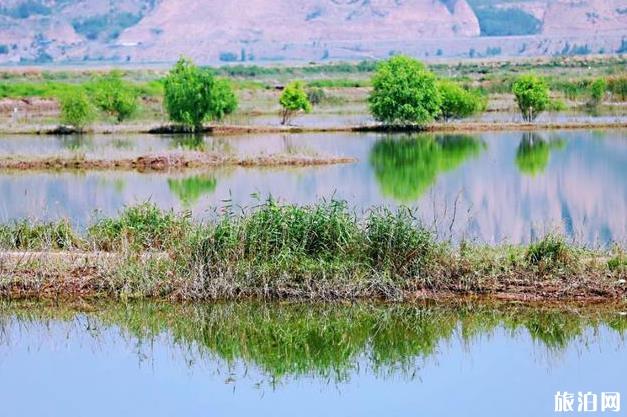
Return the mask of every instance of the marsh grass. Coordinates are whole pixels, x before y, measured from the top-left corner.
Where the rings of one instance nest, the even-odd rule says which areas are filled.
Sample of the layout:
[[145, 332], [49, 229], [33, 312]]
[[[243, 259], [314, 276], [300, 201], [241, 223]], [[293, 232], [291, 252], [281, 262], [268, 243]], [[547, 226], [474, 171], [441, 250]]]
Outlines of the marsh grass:
[[[406, 207], [394, 211], [378, 207], [358, 215], [342, 201], [324, 201], [306, 206], [279, 203], [268, 199], [254, 208], [239, 210], [229, 206], [205, 222], [193, 222], [189, 212], [164, 211], [149, 203], [128, 207], [115, 218], [101, 218], [83, 234], [73, 231], [67, 222], [32, 224], [25, 222], [0, 227], [0, 249], [15, 250], [65, 251], [69, 254], [79, 251], [108, 252], [112, 255], [104, 266], [97, 263], [86, 269], [85, 262], [68, 267], [67, 280], [81, 278], [82, 290], [116, 296], [191, 299], [240, 298], [251, 297], [274, 298], [368, 298], [403, 299], [415, 293], [446, 294], [509, 294], [513, 291], [517, 297], [596, 297], [611, 299], [625, 297], [627, 288], [619, 279], [625, 276], [624, 257], [621, 247], [607, 251], [586, 249], [569, 243], [562, 237], [551, 234], [527, 246], [502, 245], [487, 246], [466, 242], [458, 244], [439, 240], [433, 230], [422, 223], [416, 213]], [[4, 267], [0, 261], [0, 273], [19, 274]], [[22, 266], [20, 273], [30, 274], [43, 271], [30, 271]], [[10, 286], [4, 285], [0, 290], [10, 295]]]

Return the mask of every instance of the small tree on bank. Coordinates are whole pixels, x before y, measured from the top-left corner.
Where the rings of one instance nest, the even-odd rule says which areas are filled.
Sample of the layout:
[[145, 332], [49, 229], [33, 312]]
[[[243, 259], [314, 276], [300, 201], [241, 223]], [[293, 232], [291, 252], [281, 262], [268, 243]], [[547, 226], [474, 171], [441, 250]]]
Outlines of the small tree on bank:
[[60, 97], [61, 119], [62, 124], [74, 127], [76, 130], [81, 131], [95, 120], [96, 112], [93, 105], [90, 100], [89, 97], [83, 89], [75, 89], [77, 90], [70, 91]]
[[521, 112], [524, 121], [531, 122], [535, 120], [539, 114], [545, 110], [550, 103], [549, 94], [549, 88], [543, 80], [532, 74], [527, 74], [519, 77], [514, 83], [512, 87], [512, 91], [515, 96], [516, 101]]
[[299, 81], [295, 81], [288, 84], [283, 91], [280, 97], [279, 102], [282, 108], [281, 111], [281, 124], [284, 125], [288, 124], [292, 119], [295, 113], [301, 111], [308, 113], [312, 110], [312, 106], [304, 89], [303, 83]]
[[138, 107], [137, 93], [133, 87], [123, 81], [121, 72], [113, 70], [107, 75], [103, 76], [96, 80], [93, 86], [94, 92], [94, 101], [97, 107], [106, 113], [116, 118], [117, 122], [121, 122], [128, 119], [137, 111]]
[[237, 99], [228, 81], [221, 79], [216, 79], [210, 70], [198, 68], [189, 59], [181, 58], [170, 71], [164, 81], [164, 100], [165, 106], [171, 120], [189, 127], [193, 130], [198, 131], [202, 130], [202, 123], [207, 120], [220, 120], [237, 109]]
[[607, 82], [602, 78], [598, 78], [591, 83], [590, 88], [590, 100], [589, 105], [596, 107], [603, 101], [607, 88]]
[[485, 97], [477, 93], [465, 89], [455, 82], [446, 80], [440, 80], [437, 86], [442, 99], [440, 118], [446, 121], [452, 119], [461, 119], [484, 111], [487, 105], [487, 101]]
[[416, 60], [405, 56], [396, 56], [379, 64], [372, 80], [373, 90], [368, 99], [370, 110], [376, 120], [384, 123], [405, 125], [414, 124], [422, 125], [433, 121], [440, 113], [442, 100], [436, 84], [436, 78], [433, 73], [427, 70], [423, 64]]

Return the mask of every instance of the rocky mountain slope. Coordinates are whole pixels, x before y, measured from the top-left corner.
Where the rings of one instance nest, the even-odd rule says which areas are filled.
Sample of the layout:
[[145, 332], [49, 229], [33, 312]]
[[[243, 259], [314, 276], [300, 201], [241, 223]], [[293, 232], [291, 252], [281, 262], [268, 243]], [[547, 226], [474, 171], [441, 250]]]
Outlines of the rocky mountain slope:
[[[173, 61], [182, 53], [203, 62], [333, 59], [382, 57], [398, 51], [427, 56], [471, 56], [484, 53], [523, 54], [558, 53], [578, 44], [577, 51], [596, 52], [594, 48], [613, 51], [623, 48], [627, 35], [627, 0], [276, 0], [1, 0], [0, 5], [0, 62], [36, 62], [99, 60], [128, 61]], [[483, 38], [503, 35], [526, 35], [524, 40], [487, 40]]]

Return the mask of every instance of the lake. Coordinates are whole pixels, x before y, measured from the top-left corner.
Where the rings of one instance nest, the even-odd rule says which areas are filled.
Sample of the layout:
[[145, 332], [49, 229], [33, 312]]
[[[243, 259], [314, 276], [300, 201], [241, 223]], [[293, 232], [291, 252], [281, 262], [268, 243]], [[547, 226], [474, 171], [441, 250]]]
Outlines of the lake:
[[592, 307], [465, 303], [450, 305], [431, 303], [388, 305], [357, 303], [349, 304], [249, 303], [200, 304], [134, 303], [65, 303], [63, 307], [33, 303], [3, 302], [0, 309], [0, 394], [3, 415], [15, 417], [84, 415], [95, 416], [253, 416], [362, 416], [403, 415], [454, 416], [553, 416], [555, 392], [627, 392], [626, 305]]
[[200, 218], [207, 217], [211, 207], [229, 205], [251, 206], [270, 195], [285, 202], [311, 203], [323, 198], [345, 199], [359, 212], [375, 205], [415, 207], [424, 221], [435, 228], [441, 238], [468, 239], [489, 243], [524, 243], [550, 231], [558, 231], [581, 243], [603, 245], [627, 239], [627, 175], [627, 129], [535, 132], [502, 132], [467, 134], [435, 134], [389, 135], [377, 133], [324, 133], [289, 135], [273, 134], [198, 138], [182, 136], [104, 135], [77, 137], [11, 136], [0, 138], [0, 155], [16, 157], [80, 156], [91, 158], [139, 156], [146, 153], [194, 150], [212, 150], [241, 155], [284, 153], [349, 156], [357, 158], [357, 163], [328, 166], [293, 168], [258, 168], [228, 167], [179, 172], [146, 173], [115, 171], [62, 172], [48, 171], [0, 172], [0, 222], [21, 218], [48, 219], [65, 217], [82, 227], [100, 215], [114, 215], [124, 206], [149, 200], [164, 208], [187, 209]]

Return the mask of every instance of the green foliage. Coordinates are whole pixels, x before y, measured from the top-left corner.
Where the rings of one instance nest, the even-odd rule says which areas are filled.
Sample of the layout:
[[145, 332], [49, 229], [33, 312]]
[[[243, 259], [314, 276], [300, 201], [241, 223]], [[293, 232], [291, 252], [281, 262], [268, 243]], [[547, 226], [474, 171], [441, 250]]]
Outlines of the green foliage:
[[304, 84], [299, 81], [293, 81], [286, 86], [281, 95], [279, 101], [282, 108], [281, 115], [282, 119], [281, 124], [288, 124], [296, 112], [301, 111], [308, 113], [312, 110], [312, 106], [304, 89]]
[[0, 224], [0, 248], [6, 250], [70, 250], [78, 248], [82, 246], [80, 237], [74, 232], [69, 222], [65, 220], [55, 222], [35, 224], [29, 221], [21, 221], [10, 224]]
[[352, 79], [318, 79], [316, 80], [308, 81], [307, 86], [315, 88], [354, 88], [367, 87], [371, 84], [368, 80]]
[[423, 195], [426, 190], [433, 185], [440, 173], [454, 170], [469, 158], [479, 155], [485, 148], [485, 144], [471, 136], [459, 135], [434, 136], [430, 135], [418, 135], [408, 137], [398, 140], [394, 138], [388, 138], [377, 142], [372, 149], [370, 156], [370, 162], [383, 194], [399, 201], [406, 202], [414, 201]]
[[215, 177], [206, 175], [199, 175], [182, 179], [169, 179], [167, 180], [170, 191], [177, 196], [184, 206], [190, 206], [194, 204], [204, 195], [210, 194], [214, 192], [217, 185], [217, 181]]
[[573, 251], [561, 236], [550, 234], [539, 241], [531, 244], [528, 248], [525, 257], [526, 262], [530, 265], [539, 267], [544, 270], [552, 270], [565, 267], [573, 260]]
[[468, 91], [455, 82], [444, 80], [438, 81], [438, 89], [442, 98], [441, 111], [440, 117], [445, 120], [454, 119], [461, 119], [484, 111], [487, 106], [487, 98], [475, 92]]
[[368, 99], [370, 110], [375, 119], [385, 123], [406, 125], [411, 124], [423, 125], [432, 121], [439, 115], [441, 106], [441, 97], [437, 88], [435, 76], [425, 68], [423, 64], [411, 58], [399, 55], [381, 63], [372, 79], [373, 90]]
[[119, 123], [131, 117], [138, 110], [138, 105], [137, 94], [132, 86], [124, 82], [120, 71], [112, 71], [107, 75], [99, 77], [92, 85], [94, 99], [96, 106], [103, 111], [116, 118]]
[[166, 250], [174, 248], [181, 243], [189, 226], [189, 221], [187, 217], [178, 216], [172, 212], [164, 212], [151, 203], [146, 203], [126, 208], [118, 218], [105, 218], [100, 220], [88, 229], [88, 234], [97, 248], [101, 250], [121, 250], [127, 248], [135, 250]]
[[503, 8], [481, 7], [476, 9], [476, 15], [479, 21], [481, 36], [508, 36], [531, 35], [540, 33], [542, 22], [530, 14], [522, 10], [515, 8]]
[[307, 98], [312, 105], [312, 106], [316, 106], [322, 103], [322, 102], [326, 97], [325, 91], [321, 88], [315, 87], [316, 88], [311, 88], [307, 90]]
[[532, 74], [527, 74], [519, 76], [512, 86], [512, 91], [515, 96], [519, 108], [525, 121], [530, 122], [536, 119], [539, 114], [546, 109], [550, 102], [549, 95], [549, 88], [543, 80]]
[[202, 130], [202, 123], [206, 120], [220, 120], [226, 115], [231, 113], [237, 108], [237, 99], [228, 81], [216, 79], [208, 69], [200, 69], [187, 59], [181, 58], [169, 72], [164, 81], [164, 102], [171, 120], [189, 127], [195, 130]]
[[69, 91], [62, 96], [60, 100], [61, 114], [61, 124], [72, 126], [78, 130], [82, 130], [96, 119], [96, 113], [93, 105], [84, 89], [80, 88], [76, 88], [76, 89]]
[[621, 101], [627, 101], [627, 75], [621, 75], [615, 76], [609, 78], [607, 88], [609, 92], [613, 95], [614, 99], [618, 99]]
[[607, 89], [607, 81], [603, 78], [598, 78], [592, 82], [590, 86], [590, 103], [592, 106], [596, 106], [600, 104], [603, 100]]

